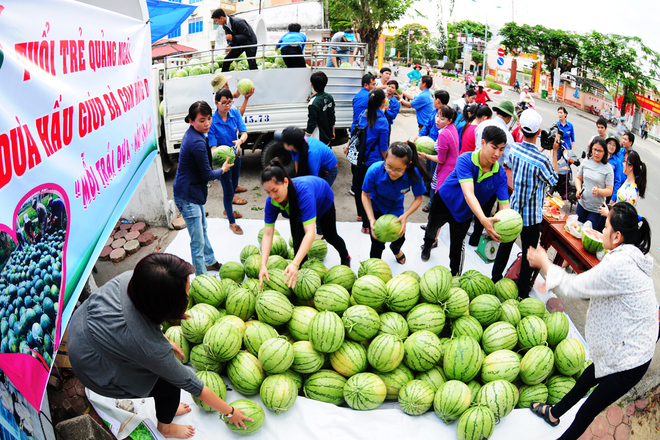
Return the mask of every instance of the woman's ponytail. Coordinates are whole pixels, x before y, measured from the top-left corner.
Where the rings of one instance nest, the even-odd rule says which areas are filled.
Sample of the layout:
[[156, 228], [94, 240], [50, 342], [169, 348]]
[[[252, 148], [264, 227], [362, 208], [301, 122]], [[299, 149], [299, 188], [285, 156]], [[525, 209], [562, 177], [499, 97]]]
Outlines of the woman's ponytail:
[[633, 205], [627, 202], [618, 202], [612, 207], [609, 219], [612, 231], [622, 233], [624, 244], [632, 244], [639, 248], [642, 253], [646, 254], [650, 251], [651, 243], [651, 231], [650, 226], [646, 218], [638, 215], [637, 211]]

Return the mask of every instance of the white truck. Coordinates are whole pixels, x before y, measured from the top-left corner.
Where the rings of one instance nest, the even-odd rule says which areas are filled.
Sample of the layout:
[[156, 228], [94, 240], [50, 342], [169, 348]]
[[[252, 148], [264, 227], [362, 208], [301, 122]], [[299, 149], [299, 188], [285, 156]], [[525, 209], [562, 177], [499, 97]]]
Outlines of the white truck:
[[[261, 150], [261, 163], [264, 167], [273, 157], [280, 157], [290, 171], [294, 171], [291, 157], [273, 137], [274, 133], [288, 126], [307, 127], [308, 101], [311, 94], [310, 75], [317, 70], [322, 70], [329, 77], [325, 91], [335, 99], [336, 137], [330, 145], [339, 145], [347, 142], [353, 115], [352, 100], [361, 87], [361, 79], [366, 69], [358, 67], [342, 68], [325, 67], [330, 43], [313, 43], [307, 43], [305, 56], [309, 68], [273, 68], [254, 70], [228, 71], [223, 74], [230, 76], [229, 86], [232, 91], [236, 90], [238, 80], [245, 78], [252, 80], [255, 86], [255, 93], [249, 100], [244, 116], [249, 139], [243, 150]], [[165, 171], [169, 171], [176, 160], [183, 135], [189, 126], [183, 121], [190, 105], [197, 100], [205, 100], [214, 108], [214, 96], [211, 81], [215, 73], [170, 78], [170, 69], [180, 69], [182, 65], [208, 64], [224, 51], [203, 51], [189, 54], [172, 56], [165, 59], [165, 63], [153, 65], [152, 90], [155, 94], [154, 105], [164, 101], [163, 113], [157, 124], [160, 151]], [[256, 60], [265, 66], [267, 54], [274, 50], [274, 44], [259, 44]], [[367, 45], [360, 43], [345, 43], [346, 47], [351, 45], [358, 54], [356, 59], [362, 58]], [[235, 106], [240, 107], [244, 98], [240, 96], [234, 100]]]

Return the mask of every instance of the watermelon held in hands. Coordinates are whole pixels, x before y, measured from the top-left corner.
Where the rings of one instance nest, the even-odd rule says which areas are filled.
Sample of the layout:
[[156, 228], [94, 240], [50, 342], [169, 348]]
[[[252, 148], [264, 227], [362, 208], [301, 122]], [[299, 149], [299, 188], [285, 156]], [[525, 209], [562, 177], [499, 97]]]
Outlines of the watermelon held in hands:
[[249, 79], [245, 78], [240, 80], [239, 80], [237, 85], [237, 89], [241, 95], [245, 95], [249, 93], [250, 89], [254, 88], [254, 83]]
[[212, 155], [212, 164], [215, 169], [221, 169], [227, 158], [229, 158], [229, 163], [233, 164], [235, 160], [235, 153], [234, 148], [226, 145], [217, 146]]
[[397, 221], [398, 217], [391, 214], [385, 214], [377, 219], [374, 226], [374, 234], [377, 239], [382, 242], [393, 242], [397, 240], [402, 227], [401, 223]]
[[421, 136], [416, 139], [415, 144], [417, 151], [430, 155], [437, 155], [436, 147], [436, 143], [433, 139], [428, 136]]
[[603, 245], [602, 234], [596, 230], [592, 229], [584, 229], [582, 232], [582, 243], [585, 250], [590, 253], [595, 254], [603, 249]]
[[249, 399], [241, 399], [231, 403], [230, 405], [235, 408], [243, 411], [244, 416], [248, 417], [254, 421], [250, 422], [246, 420], [243, 421], [247, 429], [240, 428], [230, 422], [226, 416], [220, 414], [220, 418], [223, 419], [229, 429], [238, 434], [245, 435], [252, 434], [261, 428], [265, 421], [265, 413], [259, 404]]
[[518, 212], [511, 209], [505, 209], [498, 211], [493, 217], [500, 220], [494, 223], [494, 227], [495, 231], [500, 237], [501, 242], [506, 243], [514, 241], [521, 233], [523, 226], [522, 218]]

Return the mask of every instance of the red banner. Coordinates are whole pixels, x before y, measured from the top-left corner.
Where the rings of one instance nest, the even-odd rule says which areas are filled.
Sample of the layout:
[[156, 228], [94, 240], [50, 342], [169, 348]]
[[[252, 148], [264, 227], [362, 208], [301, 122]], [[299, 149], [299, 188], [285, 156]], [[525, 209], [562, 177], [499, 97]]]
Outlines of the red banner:
[[660, 115], [660, 103], [649, 99], [641, 95], [635, 94], [635, 96], [637, 100], [641, 107], [645, 109], [656, 113]]

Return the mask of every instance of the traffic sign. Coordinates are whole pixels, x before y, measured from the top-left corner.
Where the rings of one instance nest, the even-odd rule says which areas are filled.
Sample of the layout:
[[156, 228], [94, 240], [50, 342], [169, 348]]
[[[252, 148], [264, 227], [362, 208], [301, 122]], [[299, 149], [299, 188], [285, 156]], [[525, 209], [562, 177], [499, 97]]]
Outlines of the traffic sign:
[[467, 51], [472, 51], [473, 49], [473, 45], [469, 44], [465, 44], [464, 46], [464, 50]]
[[497, 64], [501, 66], [504, 65], [504, 58], [500, 56], [497, 60]]
[[504, 48], [499, 48], [497, 52], [497, 53], [499, 57], [503, 57], [505, 54], [505, 52]]

